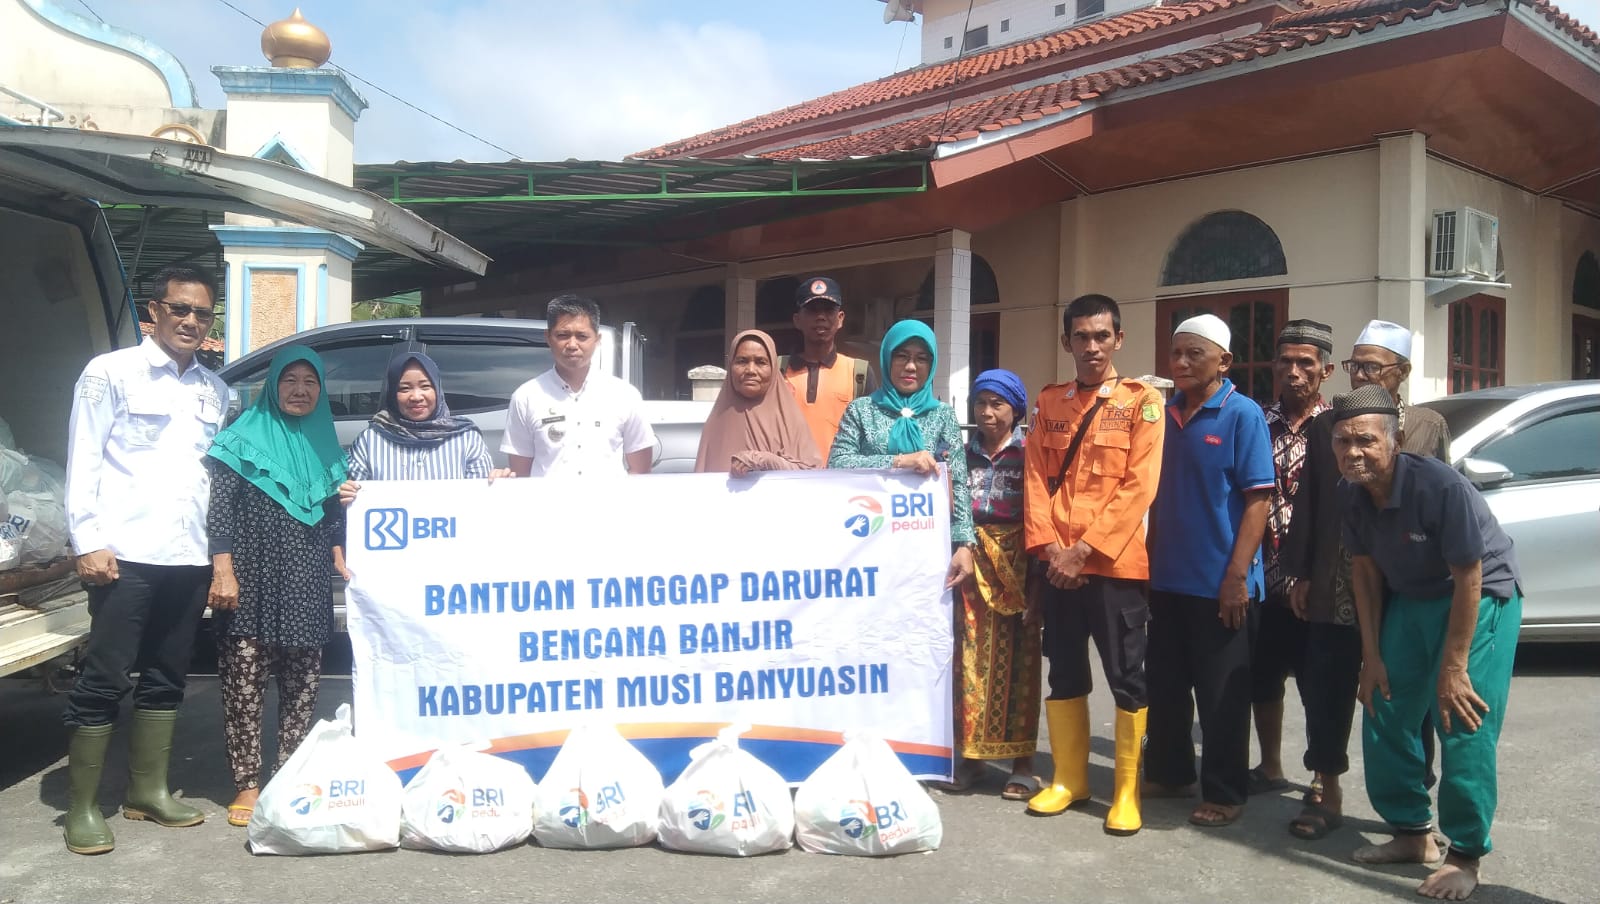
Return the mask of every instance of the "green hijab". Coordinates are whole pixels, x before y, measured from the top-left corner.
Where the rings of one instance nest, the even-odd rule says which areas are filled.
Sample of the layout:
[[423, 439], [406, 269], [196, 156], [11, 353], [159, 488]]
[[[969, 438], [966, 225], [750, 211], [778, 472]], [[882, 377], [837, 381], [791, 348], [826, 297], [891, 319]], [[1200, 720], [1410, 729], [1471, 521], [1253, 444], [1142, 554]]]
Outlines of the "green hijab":
[[338, 442], [325, 384], [321, 387], [314, 409], [308, 414], [296, 417], [283, 413], [278, 404], [278, 382], [285, 369], [300, 361], [312, 366], [321, 385], [325, 383], [322, 363], [316, 352], [297, 344], [283, 347], [274, 356], [258, 397], [232, 424], [217, 434], [208, 453], [265, 493], [300, 522], [315, 526], [324, 516], [324, 502], [335, 494], [347, 475], [345, 454]]
[[[925, 451], [925, 441], [920, 426], [914, 418], [937, 408], [940, 403], [933, 394], [933, 379], [938, 366], [937, 342], [934, 331], [921, 321], [908, 319], [897, 322], [887, 332], [880, 346], [880, 363], [881, 385], [872, 395], [874, 402], [896, 418], [889, 433], [888, 450], [890, 454], [903, 454]], [[893, 384], [892, 355], [902, 346], [914, 340], [921, 340], [932, 357], [929, 376], [920, 389], [908, 395], [900, 394]]]

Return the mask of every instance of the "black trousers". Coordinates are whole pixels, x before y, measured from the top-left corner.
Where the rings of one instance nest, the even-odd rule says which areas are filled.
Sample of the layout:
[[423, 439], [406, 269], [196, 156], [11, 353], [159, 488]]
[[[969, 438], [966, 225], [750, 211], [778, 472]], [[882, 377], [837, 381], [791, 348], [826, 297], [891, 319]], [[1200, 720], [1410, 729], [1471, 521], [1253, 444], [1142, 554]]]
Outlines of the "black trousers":
[[[103, 725], [115, 722], [122, 699], [132, 690], [136, 709], [174, 710], [182, 703], [195, 633], [206, 603], [211, 575], [210, 566], [158, 566], [117, 560], [119, 579], [109, 585], [89, 588], [90, 633], [80, 675], [69, 695], [62, 721], [73, 727]], [[130, 675], [139, 672], [137, 687]]]
[[1244, 626], [1231, 630], [1220, 621], [1216, 599], [1151, 591], [1148, 662], [1150, 702], [1146, 756], [1146, 778], [1153, 783], [1172, 786], [1190, 785], [1196, 780], [1192, 727], [1197, 709], [1203, 740], [1198, 779], [1203, 801], [1230, 806], [1245, 804], [1248, 790], [1252, 640], [1258, 625], [1260, 604], [1249, 606]]
[[1044, 583], [1042, 612], [1044, 624], [1043, 651], [1049, 662], [1049, 699], [1072, 699], [1089, 695], [1093, 685], [1087, 642], [1092, 638], [1098, 650], [1106, 679], [1118, 708], [1132, 712], [1148, 706], [1145, 666], [1148, 640], [1145, 628], [1150, 616], [1145, 582], [1090, 575], [1083, 587], [1066, 591]]
[[1298, 674], [1306, 716], [1307, 749], [1304, 758], [1304, 767], [1314, 772], [1331, 775], [1342, 775], [1349, 770], [1348, 748], [1362, 661], [1362, 648], [1359, 627], [1351, 625], [1312, 622], [1307, 624], [1307, 639], [1303, 668]]
[[1270, 598], [1261, 608], [1260, 623], [1253, 645], [1251, 666], [1252, 684], [1252, 704], [1278, 703], [1284, 699], [1286, 679], [1292, 674], [1300, 688], [1301, 702], [1305, 704], [1304, 673], [1308, 639], [1308, 623], [1295, 615], [1286, 601]]

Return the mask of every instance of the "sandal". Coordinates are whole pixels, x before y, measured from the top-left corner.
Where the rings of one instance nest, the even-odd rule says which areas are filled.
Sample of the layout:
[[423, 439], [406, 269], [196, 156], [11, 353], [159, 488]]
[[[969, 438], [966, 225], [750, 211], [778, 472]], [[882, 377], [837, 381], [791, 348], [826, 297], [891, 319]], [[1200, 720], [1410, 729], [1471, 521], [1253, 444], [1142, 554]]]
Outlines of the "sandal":
[[1289, 833], [1299, 839], [1309, 841], [1320, 840], [1344, 824], [1342, 814], [1331, 811], [1322, 806], [1308, 801], [1304, 806], [1301, 813], [1288, 824]]
[[1009, 778], [1001, 794], [1002, 799], [1013, 801], [1026, 800], [1037, 794], [1041, 786], [1041, 779], [1037, 776], [1025, 775], [1018, 773], [1013, 773]]
[[1260, 767], [1249, 769], [1248, 776], [1247, 793], [1251, 796], [1285, 790], [1291, 786], [1287, 777], [1269, 778]]
[[227, 808], [227, 821], [229, 825], [237, 827], [247, 827], [253, 814], [254, 806], [246, 806], [232, 805]]
[[[1189, 817], [1188, 821], [1194, 825], [1207, 828], [1219, 828], [1229, 826], [1239, 819], [1243, 811], [1243, 806], [1230, 806], [1207, 803], [1202, 803]], [[1203, 812], [1215, 813], [1214, 817], [1202, 816]]]
[[967, 760], [958, 764], [953, 771], [952, 779], [948, 781], [934, 781], [928, 783], [929, 787], [947, 793], [961, 793], [969, 790], [982, 778], [983, 766], [979, 762]]

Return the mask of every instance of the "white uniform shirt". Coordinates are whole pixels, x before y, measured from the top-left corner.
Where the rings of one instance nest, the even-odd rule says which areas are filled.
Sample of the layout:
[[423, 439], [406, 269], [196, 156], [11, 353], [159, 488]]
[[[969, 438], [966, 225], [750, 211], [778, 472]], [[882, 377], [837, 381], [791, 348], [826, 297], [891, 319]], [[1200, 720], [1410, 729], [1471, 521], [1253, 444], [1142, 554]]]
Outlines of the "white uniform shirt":
[[65, 505], [73, 549], [79, 555], [107, 548], [120, 560], [155, 565], [209, 565], [206, 525], [210, 480], [204, 456], [223, 420], [228, 388], [221, 378], [196, 361], [180, 375], [175, 362], [149, 337], [138, 346], [96, 356], [85, 368], [76, 385], [70, 421]]
[[643, 412], [643, 399], [637, 389], [623, 380], [591, 369], [582, 387], [572, 388], [552, 369], [520, 386], [512, 396], [500, 451], [533, 460], [530, 476], [626, 475], [624, 455], [653, 447], [656, 438]]

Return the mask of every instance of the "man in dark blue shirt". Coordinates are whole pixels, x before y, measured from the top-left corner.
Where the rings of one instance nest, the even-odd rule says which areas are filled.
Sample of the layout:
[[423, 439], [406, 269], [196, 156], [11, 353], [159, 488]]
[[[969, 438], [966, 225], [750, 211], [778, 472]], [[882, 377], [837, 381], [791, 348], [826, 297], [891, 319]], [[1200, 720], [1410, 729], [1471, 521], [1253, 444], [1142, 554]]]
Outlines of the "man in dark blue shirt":
[[1345, 486], [1343, 540], [1352, 558], [1352, 581], [1364, 651], [1358, 695], [1366, 711], [1363, 734], [1366, 783], [1372, 806], [1396, 831], [1393, 841], [1356, 850], [1354, 858], [1362, 863], [1431, 862], [1437, 858], [1419, 726], [1425, 713], [1439, 726], [1442, 769], [1439, 806], [1440, 828], [1452, 841], [1447, 859], [1417, 889], [1424, 897], [1463, 901], [1477, 886], [1478, 858], [1491, 850], [1489, 831], [1497, 800], [1496, 746], [1505, 711], [1521, 617], [1520, 586], [1511, 543], [1477, 491], [1462, 475], [1438, 460], [1397, 451], [1398, 408], [1385, 390], [1369, 384], [1335, 400], [1333, 445]]

